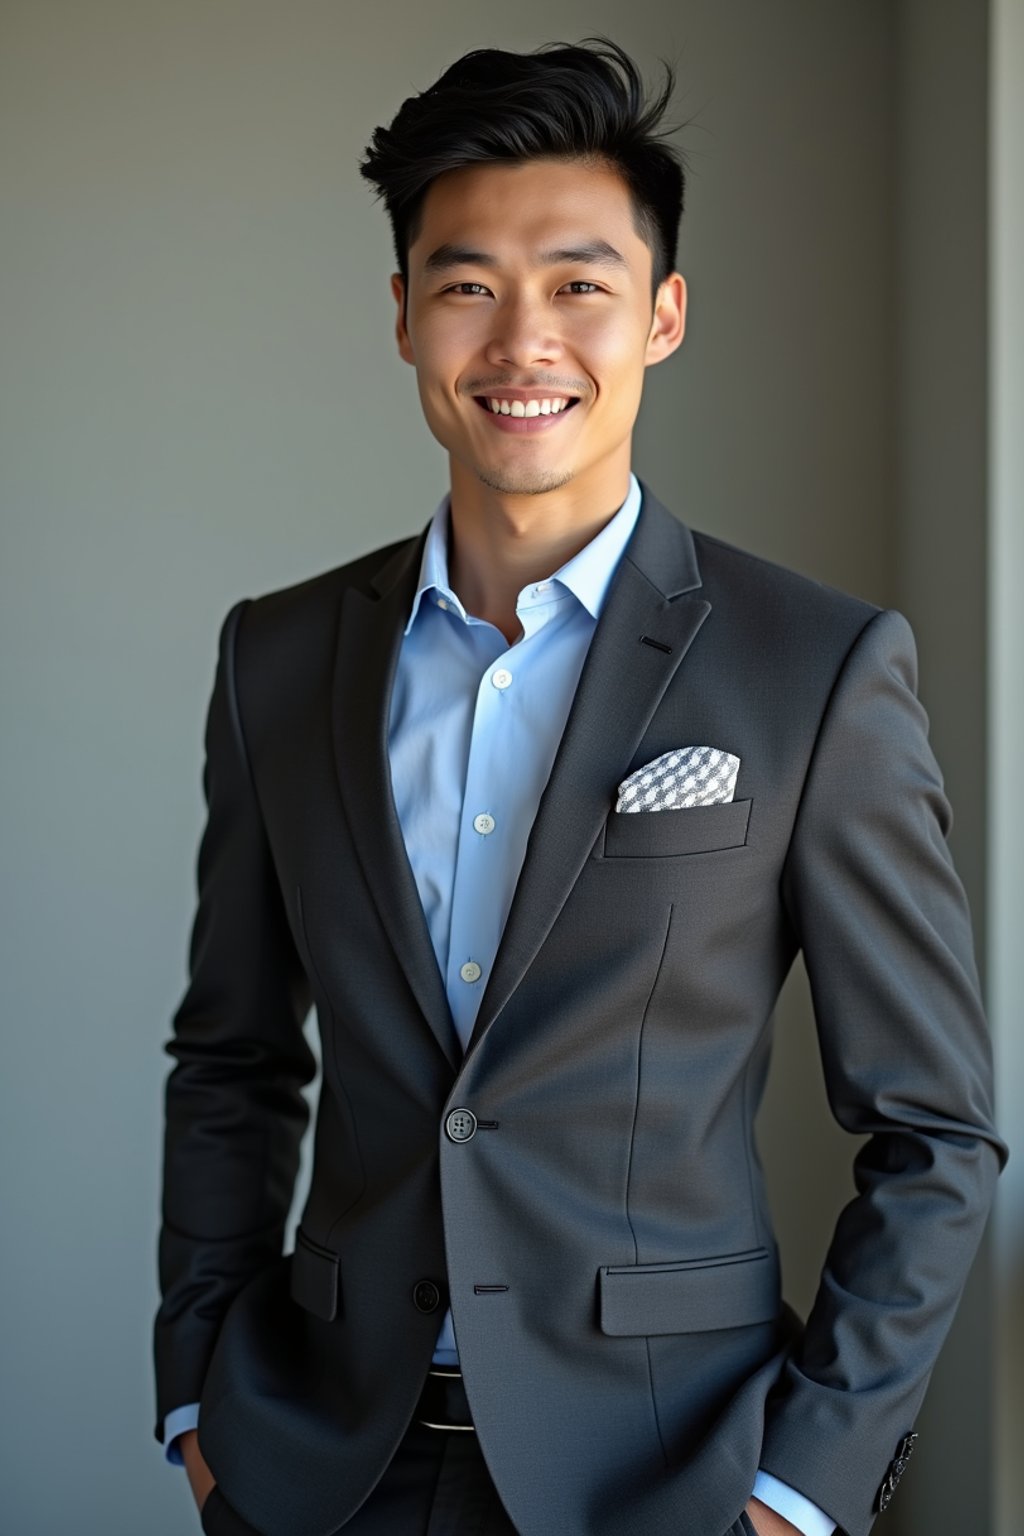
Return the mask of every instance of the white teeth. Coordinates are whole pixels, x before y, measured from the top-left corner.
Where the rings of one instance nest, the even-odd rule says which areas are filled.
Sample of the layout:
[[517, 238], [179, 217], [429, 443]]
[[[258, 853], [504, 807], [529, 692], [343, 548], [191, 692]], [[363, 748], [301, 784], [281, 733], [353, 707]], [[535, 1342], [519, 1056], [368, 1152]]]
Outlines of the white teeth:
[[524, 401], [516, 400], [498, 400], [490, 397], [489, 405], [492, 412], [519, 417], [534, 417], [540, 414], [557, 414], [568, 407], [569, 401], [560, 398]]

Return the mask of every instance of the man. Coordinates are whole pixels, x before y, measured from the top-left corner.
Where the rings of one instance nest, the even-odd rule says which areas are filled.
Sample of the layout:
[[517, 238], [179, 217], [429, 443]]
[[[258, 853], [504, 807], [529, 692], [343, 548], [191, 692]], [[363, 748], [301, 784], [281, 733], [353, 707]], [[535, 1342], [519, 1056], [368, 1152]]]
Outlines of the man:
[[[889, 1500], [914, 1446], [914, 1419], [973, 1258], [1005, 1150], [992, 1125], [990, 1059], [963, 891], [946, 850], [950, 813], [918, 700], [914, 640], [906, 620], [688, 529], [631, 470], [631, 437], [646, 371], [684, 339], [687, 285], [674, 266], [684, 175], [654, 131], [673, 85], [647, 107], [635, 65], [613, 44], [468, 54], [377, 134], [362, 171], [384, 194], [395, 237], [396, 340], [450, 467], [450, 490], [421, 532], [289, 589], [236, 603], [224, 621], [206, 736], [206, 819], [187, 990], [175, 1018], [167, 1092], [156, 1433], [185, 1462], [208, 1533], [575, 1536], [864, 1535]], [[776, 1246], [751, 1128], [769, 1064], [771, 1008], [799, 948], [809, 971], [829, 1102], [844, 1128], [867, 1135], [806, 1324], [781, 1301]], [[315, 1000], [324, 1062], [310, 1191], [291, 1255], [281, 1253], [314, 1065], [302, 1025]]]

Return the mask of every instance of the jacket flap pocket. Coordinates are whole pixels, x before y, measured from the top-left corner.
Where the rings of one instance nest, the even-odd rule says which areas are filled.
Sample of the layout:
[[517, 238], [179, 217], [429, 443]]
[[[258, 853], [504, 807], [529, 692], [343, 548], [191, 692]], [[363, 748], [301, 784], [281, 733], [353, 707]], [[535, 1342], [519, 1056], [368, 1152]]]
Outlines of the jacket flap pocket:
[[721, 1329], [770, 1321], [780, 1312], [780, 1279], [777, 1255], [763, 1247], [717, 1258], [631, 1266], [601, 1266], [598, 1271], [600, 1329], [608, 1335], [645, 1335]]
[[752, 800], [746, 799], [708, 805], [643, 812], [611, 812], [605, 824], [604, 857], [651, 857], [710, 852], [741, 846], [746, 842]]
[[290, 1280], [290, 1296], [309, 1312], [327, 1321], [333, 1320], [339, 1312], [340, 1289], [339, 1280], [339, 1257], [336, 1252], [316, 1243], [305, 1234], [300, 1227], [295, 1233], [295, 1248], [291, 1257]]

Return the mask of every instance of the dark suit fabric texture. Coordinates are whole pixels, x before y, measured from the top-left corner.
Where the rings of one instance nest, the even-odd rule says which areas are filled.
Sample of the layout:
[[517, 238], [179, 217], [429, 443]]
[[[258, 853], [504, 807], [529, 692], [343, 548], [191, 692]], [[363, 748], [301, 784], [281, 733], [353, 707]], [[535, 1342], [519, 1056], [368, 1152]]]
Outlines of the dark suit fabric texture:
[[[403, 1440], [430, 1364], [443, 1307], [449, 1303], [480, 1452], [521, 1536], [724, 1536], [739, 1525], [759, 1465], [811, 1498], [850, 1536], [866, 1536], [913, 1423], [979, 1241], [1005, 1148], [992, 1124], [992, 1068], [966, 900], [946, 846], [951, 814], [917, 694], [915, 641], [907, 620], [686, 527], [641, 482], [642, 510], [608, 592], [533, 826], [503, 935], [465, 1056], [456, 1035], [391, 793], [386, 741], [389, 696], [426, 530], [292, 587], [235, 604], [224, 620], [206, 730], [206, 799], [188, 982], [169, 1043], [159, 1309], [154, 1330], [159, 1439], [168, 1410], [199, 1400], [199, 1445], [233, 1510], [267, 1536], [330, 1536], [357, 1513]], [[800, 948], [807, 965], [829, 1106], [844, 1129], [867, 1137], [854, 1158], [856, 1193], [838, 1218], [811, 1313], [802, 1321], [782, 1299], [778, 1252], [752, 1129], [770, 1061], [772, 1005]], [[733, 802], [646, 814], [615, 813], [616, 785], [640, 765], [687, 743], [711, 743], [741, 758]], [[291, 1253], [282, 1252], [315, 1063], [302, 1026], [316, 1004], [323, 1070], [310, 1188]], [[445, 1120], [458, 1107], [478, 1117], [470, 1140], [451, 1140]]]

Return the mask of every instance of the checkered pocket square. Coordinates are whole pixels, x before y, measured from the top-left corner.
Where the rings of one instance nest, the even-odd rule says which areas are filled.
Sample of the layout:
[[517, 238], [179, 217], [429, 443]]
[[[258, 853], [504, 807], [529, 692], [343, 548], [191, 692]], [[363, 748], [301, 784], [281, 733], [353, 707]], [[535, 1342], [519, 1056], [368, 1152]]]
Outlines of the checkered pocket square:
[[706, 745], [680, 747], [665, 753], [628, 775], [618, 786], [616, 812], [636, 812], [686, 808], [732, 802], [740, 759], [731, 753]]

